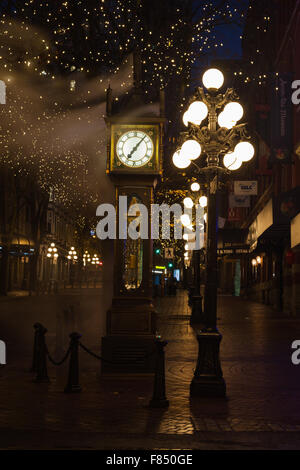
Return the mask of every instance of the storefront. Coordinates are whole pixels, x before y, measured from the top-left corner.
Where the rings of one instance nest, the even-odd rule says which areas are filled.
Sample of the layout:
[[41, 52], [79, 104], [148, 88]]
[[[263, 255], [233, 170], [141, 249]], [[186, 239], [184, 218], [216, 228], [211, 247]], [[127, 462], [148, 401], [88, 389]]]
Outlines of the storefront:
[[292, 312], [294, 316], [300, 316], [300, 211], [291, 221], [291, 254], [292, 288], [292, 298], [293, 308]]
[[245, 296], [250, 299], [268, 304], [278, 310], [290, 315], [299, 315], [296, 296], [297, 262], [297, 255], [294, 248], [299, 242], [299, 221], [297, 217], [293, 218], [299, 209], [299, 187], [295, 189], [271, 198], [250, 226], [247, 239], [250, 246], [250, 253], [246, 269], [248, 273], [244, 291]]
[[8, 286], [8, 290], [24, 290], [28, 289], [29, 281], [29, 268], [30, 258], [34, 252], [34, 244], [32, 240], [21, 237], [14, 237], [11, 243], [8, 251], [6, 251], [6, 256], [4, 250], [5, 246], [0, 245], [0, 263], [7, 263]]
[[247, 230], [235, 228], [230, 229], [219, 229], [218, 234], [218, 286], [221, 293], [226, 294], [230, 294], [236, 296], [240, 296], [242, 287], [244, 272], [243, 274], [244, 258], [249, 254], [249, 246], [246, 242]]

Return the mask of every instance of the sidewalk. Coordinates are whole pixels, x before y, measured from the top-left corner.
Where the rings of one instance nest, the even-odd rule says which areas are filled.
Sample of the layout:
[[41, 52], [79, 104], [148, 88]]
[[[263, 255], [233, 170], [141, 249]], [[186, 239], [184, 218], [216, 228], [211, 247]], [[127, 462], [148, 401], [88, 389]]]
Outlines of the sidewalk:
[[[81, 332], [89, 343], [94, 346], [99, 343], [99, 338], [105, 334], [105, 312], [103, 308], [103, 289], [69, 289], [57, 294], [33, 296], [6, 296], [0, 297], [0, 339], [6, 342], [10, 365], [14, 362], [15, 358], [30, 354], [32, 353], [33, 331], [33, 324], [40, 321], [48, 330], [47, 336], [49, 345], [52, 349], [56, 342], [58, 332], [65, 337], [64, 344], [68, 341], [70, 332], [77, 330]], [[72, 308], [75, 313], [74, 318], [67, 313]]]
[[300, 448], [300, 367], [293, 366], [290, 359], [292, 341], [300, 338], [300, 320], [282, 318], [263, 305], [244, 301], [238, 298], [219, 297], [219, 328], [224, 337], [221, 346], [221, 360], [228, 393], [227, 400], [217, 399], [189, 399], [189, 387], [197, 357], [197, 343], [194, 330], [189, 326], [187, 299], [185, 291], [178, 291], [177, 297], [163, 297], [159, 309], [159, 332], [168, 342], [166, 349], [166, 390], [170, 405], [168, 410], [149, 409], [148, 403], [152, 393], [153, 378], [102, 379], [98, 361], [80, 352], [82, 394], [67, 395], [63, 393], [67, 375], [66, 365], [59, 368], [49, 365], [50, 384], [35, 384], [27, 371], [31, 357], [20, 357], [18, 362], [0, 368], [0, 448], [27, 448], [147, 449], [277, 449]]
[[5, 302], [9, 300], [12, 300], [27, 297], [37, 297], [59, 295], [77, 295], [83, 293], [88, 293], [93, 291], [97, 292], [103, 288], [103, 283], [100, 281], [96, 283], [92, 281], [93, 282], [88, 283], [84, 282], [80, 283], [75, 283], [73, 286], [69, 284], [65, 284], [64, 287], [59, 287], [55, 292], [53, 289], [50, 291], [30, 292], [29, 290], [13, 290], [8, 292], [7, 296], [0, 296], [0, 301]]

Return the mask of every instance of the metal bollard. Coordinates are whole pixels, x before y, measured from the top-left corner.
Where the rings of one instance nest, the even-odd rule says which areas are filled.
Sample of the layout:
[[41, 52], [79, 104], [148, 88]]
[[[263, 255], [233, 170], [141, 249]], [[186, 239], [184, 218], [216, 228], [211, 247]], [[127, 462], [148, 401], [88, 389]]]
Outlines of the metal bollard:
[[47, 351], [45, 339], [45, 335], [48, 330], [42, 325], [40, 325], [39, 330], [39, 332], [37, 344], [37, 371], [36, 369], [37, 374], [35, 380], [35, 382], [40, 383], [48, 383], [50, 382], [47, 371]]
[[81, 387], [79, 384], [79, 350], [78, 352], [79, 346], [79, 340], [81, 337], [80, 333], [75, 332], [69, 335], [71, 339], [70, 344], [70, 350], [71, 348], [70, 355], [69, 367], [68, 378], [68, 382], [64, 390], [65, 393], [77, 393], [81, 392]]
[[188, 289], [188, 304], [191, 308], [192, 307], [193, 301], [193, 295], [195, 288], [194, 286], [190, 286]]
[[155, 342], [157, 350], [156, 366], [154, 383], [153, 396], [150, 402], [149, 401], [149, 406], [155, 408], [165, 408], [169, 406], [169, 402], [166, 398], [165, 389], [165, 361], [164, 348], [167, 344], [167, 341], [156, 340]]
[[39, 337], [40, 333], [40, 329], [42, 326], [40, 323], [36, 322], [33, 326], [35, 330], [34, 335], [33, 358], [32, 356], [32, 365], [30, 369], [30, 372], [37, 372], [37, 367], [38, 349]]

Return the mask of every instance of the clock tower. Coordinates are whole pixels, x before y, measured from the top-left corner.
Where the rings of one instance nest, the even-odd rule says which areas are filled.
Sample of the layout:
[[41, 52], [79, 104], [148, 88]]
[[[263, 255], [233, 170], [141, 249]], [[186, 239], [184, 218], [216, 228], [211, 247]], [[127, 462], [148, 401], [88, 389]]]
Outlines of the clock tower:
[[[162, 174], [163, 130], [165, 121], [164, 112], [164, 95], [161, 91], [159, 111], [152, 105], [146, 104], [141, 87], [140, 61], [135, 53], [134, 62], [134, 71], [135, 85], [132, 93], [117, 112], [113, 112], [112, 101], [112, 89], [107, 90], [107, 114], [105, 119], [107, 127], [107, 174], [115, 186], [116, 230], [116, 239], [114, 243], [114, 260], [113, 295], [111, 307], [107, 313], [107, 334], [102, 339], [102, 353], [104, 360], [102, 364], [102, 374], [139, 374], [152, 373], [154, 369], [154, 342], [156, 330], [156, 314], [152, 299], [152, 257], [151, 222], [151, 204], [153, 200], [153, 191], [158, 179]], [[127, 228], [132, 220], [136, 217], [124, 216], [124, 200], [128, 212], [132, 204], [143, 204], [148, 210], [148, 238], [133, 239], [128, 236]]]

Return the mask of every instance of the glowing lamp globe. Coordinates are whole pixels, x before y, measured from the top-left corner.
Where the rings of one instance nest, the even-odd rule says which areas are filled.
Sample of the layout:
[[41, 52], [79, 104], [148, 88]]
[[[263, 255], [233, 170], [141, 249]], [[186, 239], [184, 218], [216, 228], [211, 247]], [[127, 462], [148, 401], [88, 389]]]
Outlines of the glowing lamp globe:
[[[190, 115], [189, 110], [188, 110], [186, 115], [184, 121], [183, 121], [185, 125], [188, 126], [188, 123], [193, 123], [195, 125], [199, 126], [201, 124], [202, 120], [203, 119], [197, 119], [195, 116], [193, 117]], [[187, 124], [185, 124], [186, 123], [187, 121]]]
[[189, 121], [197, 125], [198, 125], [207, 117], [208, 113], [208, 109], [206, 105], [206, 104], [201, 101], [194, 101], [189, 107], [187, 112], [188, 114]]
[[217, 89], [221, 88], [224, 82], [224, 78], [223, 74], [220, 70], [213, 68], [212, 68], [208, 70], [203, 74], [202, 81], [204, 85], [207, 89]]
[[191, 188], [192, 191], [198, 191], [200, 190], [200, 186], [199, 183], [195, 182], [196, 183], [192, 183]]
[[186, 168], [190, 165], [190, 159], [187, 158], [182, 156], [177, 150], [173, 155], [172, 159], [174, 164], [176, 167], [181, 169]]
[[190, 118], [189, 113], [187, 110], [183, 115], [182, 120], [183, 118], [183, 122], [186, 127], [188, 127], [188, 123], [190, 122]]
[[218, 123], [220, 127], [225, 127], [223, 128], [231, 129], [236, 123], [236, 121], [230, 119], [228, 115], [227, 115], [223, 112], [221, 112], [218, 117]]
[[241, 142], [237, 144], [234, 150], [234, 153], [244, 162], [250, 161], [253, 157], [255, 152], [255, 150], [252, 144], [248, 142]]
[[183, 202], [184, 206], [188, 208], [192, 208], [194, 204], [191, 198], [187, 197], [183, 200]]
[[180, 152], [180, 156], [184, 158], [188, 158], [190, 161], [199, 157], [201, 153], [201, 147], [199, 143], [196, 141], [191, 139], [186, 141], [185, 141], [182, 146]]
[[230, 170], [236, 170], [240, 168], [242, 164], [242, 160], [234, 153], [236, 152], [233, 152], [225, 154], [223, 162], [225, 167], [229, 169]]
[[244, 112], [243, 108], [241, 104], [237, 102], [229, 102], [225, 107], [223, 112], [224, 112], [227, 117], [228, 115], [228, 119], [236, 121], [236, 122], [240, 120], [243, 116]]
[[199, 203], [202, 208], [206, 207], [207, 205], [207, 197], [205, 196], [201, 196], [199, 199]]
[[191, 222], [189, 215], [185, 214], [183, 214], [180, 218], [182, 225], [187, 226], [188, 226], [192, 223]]

